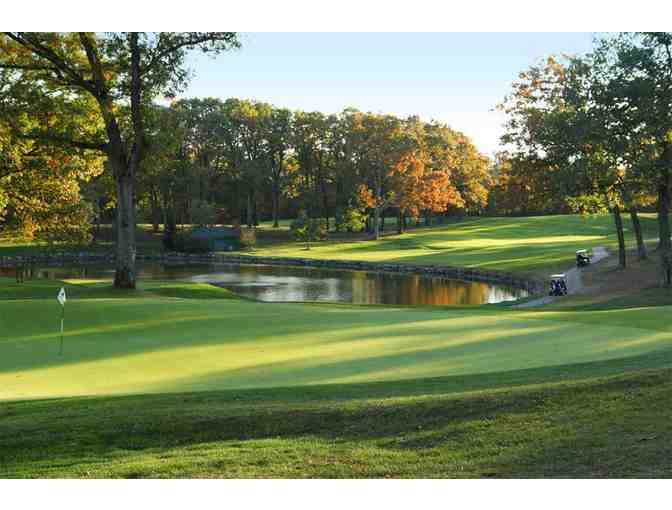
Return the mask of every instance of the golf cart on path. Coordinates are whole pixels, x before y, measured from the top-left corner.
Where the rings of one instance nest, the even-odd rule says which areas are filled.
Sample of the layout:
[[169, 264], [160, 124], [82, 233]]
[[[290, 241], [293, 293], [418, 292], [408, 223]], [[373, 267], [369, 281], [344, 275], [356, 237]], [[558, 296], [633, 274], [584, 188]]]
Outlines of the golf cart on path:
[[578, 268], [588, 266], [591, 262], [590, 257], [587, 250], [583, 249], [581, 250], [576, 251], [576, 264]]
[[549, 296], [563, 296], [568, 293], [567, 286], [567, 280], [566, 276], [563, 272], [562, 274], [555, 274], [551, 275], [550, 279], [550, 283]]

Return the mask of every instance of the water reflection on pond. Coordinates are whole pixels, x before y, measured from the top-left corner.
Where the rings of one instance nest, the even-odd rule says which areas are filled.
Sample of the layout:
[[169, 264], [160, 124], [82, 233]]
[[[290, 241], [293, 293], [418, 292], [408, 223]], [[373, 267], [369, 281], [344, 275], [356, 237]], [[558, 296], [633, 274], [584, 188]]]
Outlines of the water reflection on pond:
[[[229, 265], [225, 264], [174, 266], [155, 264], [143, 264], [139, 270], [139, 278], [168, 279], [213, 283], [233, 291], [240, 295], [268, 302], [293, 301], [325, 301], [364, 304], [412, 304], [451, 305], [495, 303], [525, 297], [528, 293], [521, 289], [499, 285], [409, 274], [374, 273], [370, 272], [270, 266]], [[70, 267], [31, 268], [29, 277], [54, 279], [73, 278], [112, 278], [114, 271], [111, 267], [82, 266]], [[15, 274], [14, 269], [0, 269], [0, 275], [11, 276]]]

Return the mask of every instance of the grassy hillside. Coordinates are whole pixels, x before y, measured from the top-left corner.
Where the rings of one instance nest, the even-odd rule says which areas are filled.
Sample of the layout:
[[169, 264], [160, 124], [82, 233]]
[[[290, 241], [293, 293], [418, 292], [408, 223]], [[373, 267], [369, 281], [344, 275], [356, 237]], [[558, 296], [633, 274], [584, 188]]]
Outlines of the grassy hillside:
[[144, 477], [463, 476], [669, 476], [672, 468], [669, 393], [672, 388], [672, 326], [663, 319], [671, 307], [591, 310], [514, 311], [501, 307], [452, 308], [271, 304], [234, 299], [228, 292], [205, 285], [151, 282], [138, 293], [119, 292], [97, 282], [69, 282], [65, 354], [57, 356], [58, 306], [54, 299], [59, 282], [31, 282], [20, 286], [3, 279], [0, 297], [0, 436], [0, 476]]
[[[294, 242], [272, 242], [260, 245], [256, 251], [262, 255], [405, 262], [423, 264], [436, 264], [509, 270], [524, 273], [544, 273], [572, 265], [575, 250], [600, 246], [617, 249], [617, 242], [611, 216], [605, 215], [583, 217], [576, 215], [515, 218], [475, 218], [455, 221], [439, 226], [414, 230], [402, 235], [387, 236], [379, 241], [330, 241], [314, 243], [308, 252], [302, 244]], [[657, 238], [657, 226], [654, 215], [642, 215], [642, 224], [646, 237]], [[635, 241], [629, 221], [625, 221], [626, 242], [633, 245]]]
[[[672, 409], [669, 404], [672, 387], [672, 370], [659, 369], [612, 377], [572, 381], [571, 370], [564, 376], [569, 382], [457, 393], [454, 380], [428, 380], [287, 389], [64, 399], [9, 403], [0, 407], [0, 477], [17, 477], [381, 477], [669, 477], [672, 473]], [[478, 385], [498, 384], [498, 377], [485, 377]]]

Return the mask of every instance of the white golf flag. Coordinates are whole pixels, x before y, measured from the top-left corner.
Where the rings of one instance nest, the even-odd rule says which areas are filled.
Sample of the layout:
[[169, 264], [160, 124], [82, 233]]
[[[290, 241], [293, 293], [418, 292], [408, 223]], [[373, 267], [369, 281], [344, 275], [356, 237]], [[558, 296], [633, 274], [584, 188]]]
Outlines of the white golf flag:
[[66, 296], [65, 289], [63, 288], [61, 288], [58, 294], [57, 299], [61, 306], [64, 306], [66, 301]]

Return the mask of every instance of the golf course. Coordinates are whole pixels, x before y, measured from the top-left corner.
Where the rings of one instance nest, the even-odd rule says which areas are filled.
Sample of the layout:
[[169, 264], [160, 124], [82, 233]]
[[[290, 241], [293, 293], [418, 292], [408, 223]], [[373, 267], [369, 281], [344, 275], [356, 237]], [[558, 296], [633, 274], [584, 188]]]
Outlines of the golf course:
[[[368, 306], [339, 303], [265, 303], [239, 297], [225, 289], [202, 283], [140, 280], [138, 290], [116, 289], [103, 280], [0, 280], [0, 477], [626, 477], [669, 477], [672, 472], [672, 322], [672, 293], [644, 284], [656, 266], [633, 262], [627, 270], [615, 269], [613, 257], [585, 269], [586, 290], [542, 307], [518, 308], [510, 303], [476, 306]], [[609, 216], [546, 216], [521, 218], [470, 218], [372, 241], [316, 242], [308, 252], [295, 242], [262, 243], [257, 252], [266, 255], [405, 262], [500, 269], [537, 277], [572, 267], [575, 250], [602, 246], [612, 251], [616, 242]], [[55, 297], [62, 286], [67, 294], [62, 352], [59, 331], [61, 308]], [[643, 215], [642, 226], [649, 239], [656, 238], [655, 216]], [[644, 283], [626, 292], [617, 284], [630, 278]], [[635, 241], [626, 222], [626, 239], [630, 248]]]

